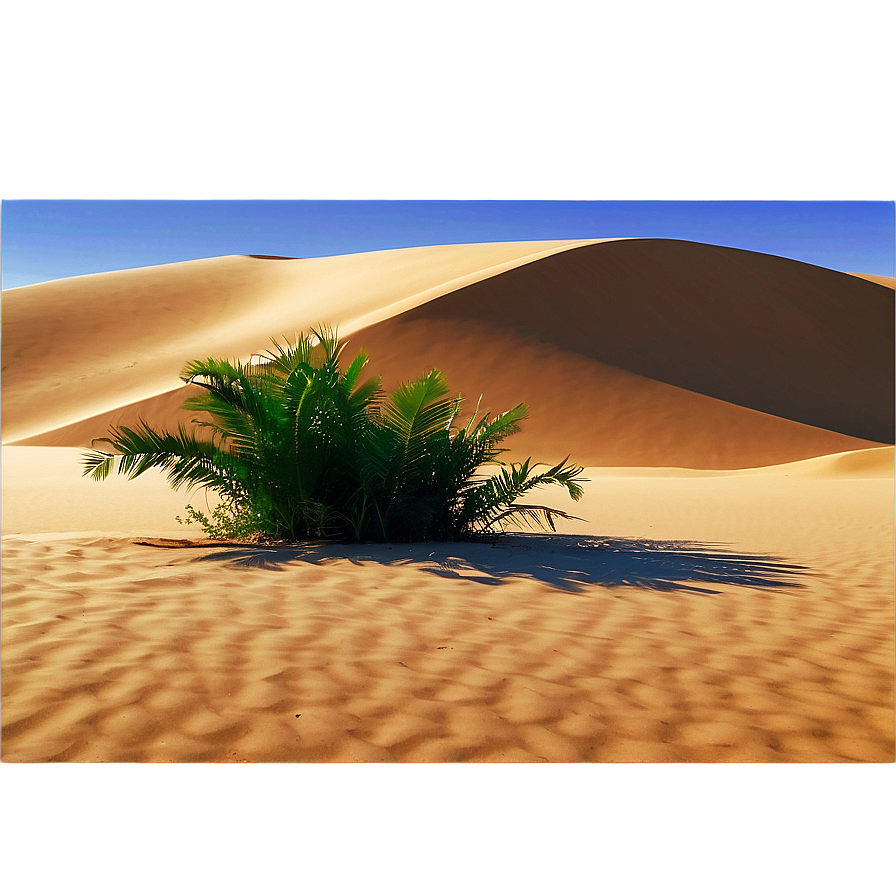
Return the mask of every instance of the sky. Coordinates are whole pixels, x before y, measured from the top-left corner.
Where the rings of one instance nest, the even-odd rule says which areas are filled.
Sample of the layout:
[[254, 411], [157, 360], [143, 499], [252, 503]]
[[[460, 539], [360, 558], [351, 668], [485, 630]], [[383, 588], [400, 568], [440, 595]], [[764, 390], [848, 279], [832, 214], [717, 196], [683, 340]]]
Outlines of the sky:
[[0, 174], [3, 287], [97, 271], [234, 253], [310, 256], [439, 243], [635, 236], [690, 239], [763, 251], [833, 268], [892, 276], [896, 81], [896, 4], [881, 0], [345, 0], [5, 0], [0, 6]]
[[625, 201], [307, 200], [4, 200], [0, 212], [0, 258], [3, 289], [78, 275], [233, 254], [254, 254], [315, 257], [415, 246], [481, 242], [618, 237], [648, 237], [690, 240], [778, 255], [837, 270], [894, 276], [894, 206], [892, 202], [703, 201]]

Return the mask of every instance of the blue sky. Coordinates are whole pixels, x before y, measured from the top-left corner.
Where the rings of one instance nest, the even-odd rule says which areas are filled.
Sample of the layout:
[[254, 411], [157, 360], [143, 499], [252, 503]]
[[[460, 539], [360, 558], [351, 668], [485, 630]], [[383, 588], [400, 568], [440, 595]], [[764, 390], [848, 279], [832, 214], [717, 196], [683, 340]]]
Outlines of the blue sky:
[[411, 246], [474, 242], [638, 236], [692, 240], [774, 254], [838, 270], [894, 276], [894, 206], [892, 202], [638, 201], [312, 201], [16, 200], [2, 203], [2, 287], [7, 288], [83, 274], [232, 254], [260, 254], [315, 257]]

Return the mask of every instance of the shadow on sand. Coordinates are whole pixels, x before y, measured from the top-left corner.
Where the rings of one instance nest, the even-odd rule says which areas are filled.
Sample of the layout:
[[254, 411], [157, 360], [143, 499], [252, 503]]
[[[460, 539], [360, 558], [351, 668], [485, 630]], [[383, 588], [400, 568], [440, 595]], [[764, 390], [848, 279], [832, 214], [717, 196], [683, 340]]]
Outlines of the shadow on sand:
[[220, 548], [192, 562], [216, 561], [238, 567], [281, 569], [299, 562], [322, 564], [342, 560], [361, 565], [411, 566], [444, 578], [465, 579], [487, 585], [497, 585], [518, 580], [533, 580], [567, 592], [584, 592], [588, 586], [620, 587], [625, 586], [661, 591], [681, 591], [704, 594], [719, 594], [722, 586], [780, 589], [804, 587], [791, 578], [808, 572], [806, 567], [790, 564], [771, 556], [726, 553], [719, 545], [682, 541], [665, 541], [542, 534], [511, 534], [489, 542], [336, 545], [328, 543], [290, 546], [245, 546]]

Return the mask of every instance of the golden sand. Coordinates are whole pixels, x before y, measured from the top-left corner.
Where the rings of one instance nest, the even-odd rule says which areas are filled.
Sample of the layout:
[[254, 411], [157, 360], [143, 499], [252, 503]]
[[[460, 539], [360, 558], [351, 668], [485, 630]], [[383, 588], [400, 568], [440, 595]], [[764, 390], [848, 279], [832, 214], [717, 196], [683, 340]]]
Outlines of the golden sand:
[[527, 534], [497, 545], [309, 546], [298, 548], [156, 547], [119, 536], [12, 534], [3, 537], [3, 760], [8, 761], [363, 761], [889, 762], [893, 760], [893, 477], [876, 478], [893, 462], [891, 450], [885, 458], [868, 457], [861, 473], [819, 478], [816, 461], [788, 471], [690, 476], [589, 471], [593, 477], [576, 536]]
[[[3, 293], [2, 759], [7, 762], [85, 761], [548, 762], [893, 762], [894, 654], [893, 447], [883, 445], [892, 413], [892, 292], [881, 285], [777, 258], [670, 241], [590, 242], [435, 248], [316, 260], [214, 259], [45, 284]], [[269, 338], [322, 320], [344, 324], [390, 385], [428, 363], [445, 369], [451, 385], [495, 410], [526, 399], [533, 415], [508, 447], [550, 462], [566, 455], [589, 466], [585, 500], [576, 506], [553, 491], [543, 498], [583, 517], [552, 534], [516, 534], [498, 543], [264, 548], [204, 543], [200, 532], [175, 522], [188, 498], [169, 491], [161, 474], [97, 484], [80, 478], [79, 450], [115, 419], [177, 420], [177, 371], [192, 356], [263, 351]], [[680, 298], [689, 270], [693, 288], [657, 330], [650, 261], [664, 267]], [[717, 298], [737, 268], [745, 281], [738, 310]], [[75, 315], [88, 296], [118, 314]], [[814, 340], [800, 340], [787, 320], [809, 319]], [[555, 284], [566, 284], [564, 304], [545, 305]], [[626, 331], [631, 336], [625, 365], [614, 349]], [[38, 358], [52, 348], [59, 361], [50, 373]], [[638, 341], [639, 314], [653, 335]], [[158, 539], [193, 539], [171, 548]]]

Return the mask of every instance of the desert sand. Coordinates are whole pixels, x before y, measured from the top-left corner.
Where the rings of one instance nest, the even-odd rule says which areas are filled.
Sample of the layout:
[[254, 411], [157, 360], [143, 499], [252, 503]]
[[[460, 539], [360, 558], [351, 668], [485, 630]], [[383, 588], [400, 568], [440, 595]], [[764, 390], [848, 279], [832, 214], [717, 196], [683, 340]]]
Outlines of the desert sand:
[[[350, 762], [890, 762], [894, 761], [893, 292], [883, 283], [754, 253], [665, 239], [429, 247], [326, 259], [221, 258], [56, 281], [3, 293], [2, 759], [7, 762]], [[567, 454], [587, 467], [586, 497], [577, 505], [551, 492], [544, 498], [582, 517], [553, 533], [525, 532], [483, 544], [249, 546], [213, 543], [175, 519], [189, 498], [168, 489], [161, 475], [96, 483], [80, 478], [81, 449], [117, 421], [175, 422], [184, 396], [176, 374], [192, 356], [249, 355], [322, 320], [339, 325], [353, 349], [367, 348], [388, 386], [438, 365], [455, 389], [495, 412], [524, 399], [533, 409], [509, 454], [555, 462]]]

